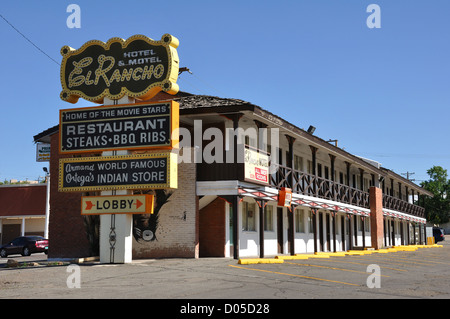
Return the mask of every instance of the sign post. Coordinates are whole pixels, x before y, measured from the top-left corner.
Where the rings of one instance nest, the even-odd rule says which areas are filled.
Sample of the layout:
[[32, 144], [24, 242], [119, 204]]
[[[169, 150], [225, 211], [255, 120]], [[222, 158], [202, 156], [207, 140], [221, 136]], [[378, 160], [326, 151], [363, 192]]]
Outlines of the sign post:
[[[179, 65], [177, 50], [179, 43], [178, 39], [166, 33], [159, 42], [142, 35], [136, 35], [127, 39], [113, 38], [105, 43], [95, 40], [87, 42], [78, 50], [65, 46], [60, 50], [63, 57], [61, 65], [61, 99], [70, 103], [76, 103], [80, 97], [88, 101], [104, 104], [103, 106], [63, 110], [60, 111], [59, 146], [59, 154], [73, 154], [102, 152], [102, 157], [84, 157], [60, 159], [58, 190], [64, 192], [102, 191], [100, 197], [83, 197], [81, 211], [83, 215], [96, 214], [100, 215], [100, 263], [128, 263], [132, 261], [132, 241], [133, 213], [153, 213], [153, 199], [146, 195], [133, 195], [133, 189], [177, 188], [177, 167], [176, 154], [169, 152], [178, 142], [178, 136], [172, 134], [179, 127], [179, 114], [178, 103], [172, 101], [158, 104], [136, 103], [136, 99], [148, 100], [161, 91], [176, 95], [179, 89], [176, 83], [178, 77]], [[131, 151], [157, 149], [157, 153], [141, 155], [132, 154]]]
[[[100, 219], [99, 250], [100, 263], [132, 263], [132, 230], [133, 218], [131, 214], [101, 214]], [[126, 96], [119, 100], [111, 100], [108, 98], [104, 98], [104, 105], [113, 105], [134, 103], [134, 100]], [[101, 192], [101, 196], [114, 195], [131, 195], [133, 191], [127, 190], [110, 190]], [[102, 152], [102, 156], [130, 155], [130, 152], [126, 150], [115, 150], [113, 151], [106, 151]]]

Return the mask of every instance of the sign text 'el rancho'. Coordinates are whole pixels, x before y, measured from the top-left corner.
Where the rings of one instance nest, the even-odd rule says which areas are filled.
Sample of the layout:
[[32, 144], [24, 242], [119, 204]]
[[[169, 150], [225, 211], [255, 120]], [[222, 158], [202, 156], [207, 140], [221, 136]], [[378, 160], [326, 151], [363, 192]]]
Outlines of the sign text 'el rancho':
[[160, 41], [155, 41], [143, 35], [135, 35], [126, 40], [119, 38], [112, 38], [106, 43], [96, 40], [85, 43], [80, 49], [76, 50], [68, 46], [64, 46], [61, 50], [63, 58], [61, 65], [61, 84], [63, 89], [60, 95], [62, 100], [72, 103], [76, 103], [80, 97], [93, 102], [102, 103], [105, 96], [111, 99], [120, 99], [125, 95], [139, 99], [149, 99], [162, 90], [170, 94], [176, 94], [179, 89], [177, 82], [179, 67], [179, 60], [176, 48], [180, 45], [178, 39], [169, 34], [164, 34]]

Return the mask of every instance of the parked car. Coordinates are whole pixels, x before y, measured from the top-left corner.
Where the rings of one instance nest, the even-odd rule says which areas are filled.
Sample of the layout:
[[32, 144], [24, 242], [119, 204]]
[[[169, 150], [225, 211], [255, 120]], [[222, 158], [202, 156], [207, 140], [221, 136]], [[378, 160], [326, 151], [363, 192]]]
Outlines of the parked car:
[[48, 252], [48, 240], [41, 236], [22, 236], [16, 238], [10, 242], [6, 244], [0, 246], [0, 256], [5, 259], [9, 255], [16, 254], [20, 254], [23, 256], [28, 256], [34, 253], [43, 252], [47, 254]]
[[435, 243], [445, 240], [445, 234], [443, 228], [435, 227], [433, 227], [433, 235], [435, 239]]

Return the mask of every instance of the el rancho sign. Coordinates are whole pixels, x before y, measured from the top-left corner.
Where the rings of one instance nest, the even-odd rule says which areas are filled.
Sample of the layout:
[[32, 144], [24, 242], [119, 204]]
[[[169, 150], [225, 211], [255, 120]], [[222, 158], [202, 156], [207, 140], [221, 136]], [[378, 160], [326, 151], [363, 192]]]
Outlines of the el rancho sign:
[[80, 49], [76, 50], [68, 46], [62, 47], [61, 52], [63, 58], [61, 66], [61, 82], [63, 90], [60, 95], [62, 100], [72, 103], [76, 103], [80, 97], [95, 103], [102, 103], [104, 98], [119, 99], [125, 95], [139, 99], [149, 99], [162, 90], [170, 94], [176, 94], [180, 88], [176, 84], [179, 68], [179, 60], [177, 50], [179, 43], [178, 39], [169, 34], [164, 34], [160, 41], [155, 41], [143, 35], [135, 35], [125, 40], [118, 38], [112, 38], [105, 43], [94, 39], [84, 44]]

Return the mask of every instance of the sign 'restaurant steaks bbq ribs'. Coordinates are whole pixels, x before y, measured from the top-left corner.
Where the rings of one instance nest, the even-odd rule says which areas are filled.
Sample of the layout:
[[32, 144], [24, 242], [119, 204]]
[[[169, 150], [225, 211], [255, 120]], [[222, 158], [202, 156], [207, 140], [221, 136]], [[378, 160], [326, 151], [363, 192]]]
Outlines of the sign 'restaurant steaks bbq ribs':
[[124, 40], [120, 38], [112, 38], [106, 43], [97, 40], [93, 40], [86, 43], [78, 50], [65, 46], [60, 50], [63, 57], [61, 68], [61, 82], [63, 90], [60, 95], [62, 100], [72, 103], [76, 103], [80, 97], [93, 102], [102, 103], [105, 96], [111, 99], [120, 99], [125, 95], [140, 99], [149, 99], [162, 90], [170, 94], [176, 94], [180, 88], [176, 84], [179, 68], [179, 60], [177, 50], [179, 43], [178, 39], [169, 34], [164, 34], [160, 41], [155, 41], [143, 35], [136, 35]]
[[113, 150], [166, 149], [171, 149], [178, 143], [179, 111], [179, 104], [173, 101], [168, 102], [133, 104], [126, 105], [94, 107], [60, 110], [60, 153], [76, 153]]

